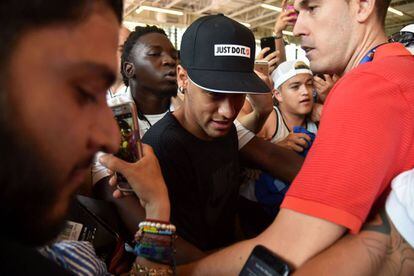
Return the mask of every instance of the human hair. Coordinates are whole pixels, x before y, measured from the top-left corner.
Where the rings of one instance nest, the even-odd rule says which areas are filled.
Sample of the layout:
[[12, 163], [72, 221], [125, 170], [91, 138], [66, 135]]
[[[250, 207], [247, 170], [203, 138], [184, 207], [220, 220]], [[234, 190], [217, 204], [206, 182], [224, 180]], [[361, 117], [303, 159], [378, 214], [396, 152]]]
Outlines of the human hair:
[[164, 30], [154, 25], [150, 26], [151, 25], [147, 25], [144, 27], [137, 26], [134, 31], [131, 32], [124, 44], [122, 48], [121, 63], [121, 68], [120, 68], [124, 84], [128, 87], [128, 78], [125, 73], [123, 69], [123, 64], [126, 62], [131, 62], [130, 58], [132, 57], [130, 55], [132, 50], [136, 44], [139, 38], [144, 35], [150, 33], [158, 33], [167, 36]]
[[[385, 20], [388, 9], [388, 8], [390, 5], [391, 0], [375, 0], [375, 11], [378, 19], [382, 26], [385, 26]], [[350, 0], [344, 0], [348, 3], [349, 3]]]
[[120, 24], [121, 23], [123, 10], [123, 0], [32, 0], [0, 0], [0, 74], [4, 76], [4, 72], [7, 67], [8, 60], [12, 54], [19, 39], [25, 33], [31, 30], [42, 27], [55, 24], [61, 24], [76, 23], [85, 20], [92, 10], [94, 4], [103, 4], [112, 10], [115, 14]]

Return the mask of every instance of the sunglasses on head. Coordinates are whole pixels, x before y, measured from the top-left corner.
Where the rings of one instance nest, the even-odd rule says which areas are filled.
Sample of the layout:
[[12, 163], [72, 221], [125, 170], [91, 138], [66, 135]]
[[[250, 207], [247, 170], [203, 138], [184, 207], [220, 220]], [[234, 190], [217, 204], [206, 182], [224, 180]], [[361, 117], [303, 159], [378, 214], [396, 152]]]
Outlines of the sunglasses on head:
[[397, 42], [401, 43], [406, 47], [414, 43], [414, 33], [410, 32], [399, 32], [392, 35], [389, 40], [391, 42]]

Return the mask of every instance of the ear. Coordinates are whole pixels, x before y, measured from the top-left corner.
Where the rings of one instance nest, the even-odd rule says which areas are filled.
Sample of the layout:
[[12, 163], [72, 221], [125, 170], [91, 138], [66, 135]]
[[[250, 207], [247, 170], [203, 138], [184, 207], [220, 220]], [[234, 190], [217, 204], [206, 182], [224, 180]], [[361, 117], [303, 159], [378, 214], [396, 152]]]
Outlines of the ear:
[[130, 79], [134, 77], [135, 75], [135, 65], [134, 67], [133, 63], [129, 62], [124, 62], [122, 66], [123, 71], [128, 78]]
[[277, 89], [273, 89], [272, 92], [275, 98], [276, 98], [279, 103], [283, 102], [283, 98], [279, 90]]
[[369, 18], [372, 16], [376, 16], [376, 1], [382, 1], [380, 0], [351, 0], [350, 6], [351, 5], [355, 5], [351, 8], [355, 8], [355, 17], [358, 22], [361, 23], [365, 22]]
[[176, 67], [177, 81], [178, 87], [182, 87], [183, 89], [187, 89], [189, 80], [187, 72], [181, 65], [179, 65]]

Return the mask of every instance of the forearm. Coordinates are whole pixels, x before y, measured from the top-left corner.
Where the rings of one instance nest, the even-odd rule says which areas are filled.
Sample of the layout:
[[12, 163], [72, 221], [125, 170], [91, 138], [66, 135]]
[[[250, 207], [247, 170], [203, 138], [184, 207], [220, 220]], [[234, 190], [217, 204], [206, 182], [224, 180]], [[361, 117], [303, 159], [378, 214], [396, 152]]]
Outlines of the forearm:
[[178, 275], [238, 275], [242, 267], [256, 244], [254, 240], [247, 240], [233, 245], [202, 259], [201, 261], [178, 267], [177, 269]]
[[[139, 222], [143, 221], [147, 218], [161, 219], [163, 217], [169, 216], [169, 209], [166, 211], [164, 207], [158, 205], [154, 206], [153, 210], [144, 210], [136, 196], [129, 196], [119, 199], [114, 198], [112, 194], [115, 189], [108, 184], [108, 178], [104, 178], [95, 185], [94, 190], [95, 195], [100, 198], [114, 203], [121, 218], [121, 219], [131, 236], [135, 234]], [[177, 254], [176, 257], [177, 264], [182, 264], [197, 260], [206, 255], [205, 253], [190, 243], [179, 237], [178, 237], [176, 241]], [[148, 213], [148, 218], [146, 214], [146, 213]]]
[[383, 210], [377, 216], [374, 221], [368, 223], [360, 233], [356, 235], [347, 235], [332, 246], [312, 259], [299, 269], [294, 275], [414, 275], [414, 250], [401, 236]]
[[286, 61], [286, 54], [284, 41], [283, 36], [283, 34], [281, 30], [279, 34], [278, 32], [276, 35], [276, 37], [282, 37], [280, 38], [276, 38], [275, 40], [275, 44], [276, 48], [279, 52], [280, 53], [279, 55], [280, 59], [279, 64], [285, 61]]
[[254, 110], [248, 114], [241, 116], [237, 118], [240, 123], [246, 128], [256, 134], [262, 129], [272, 109], [268, 109], [261, 112]]
[[259, 168], [268, 172], [274, 177], [289, 182], [293, 181], [303, 164], [304, 158], [299, 155], [295, 152], [276, 145], [257, 137], [255, 137], [239, 151], [243, 161], [250, 166]]
[[328, 247], [338, 239], [345, 232], [344, 228], [330, 222], [286, 209], [282, 209], [272, 224], [261, 234], [253, 239], [244, 241], [222, 250], [195, 263], [178, 268], [182, 275], [238, 275], [251, 252], [256, 245], [262, 245], [274, 252], [280, 257], [289, 263], [293, 269], [302, 265], [311, 258]]

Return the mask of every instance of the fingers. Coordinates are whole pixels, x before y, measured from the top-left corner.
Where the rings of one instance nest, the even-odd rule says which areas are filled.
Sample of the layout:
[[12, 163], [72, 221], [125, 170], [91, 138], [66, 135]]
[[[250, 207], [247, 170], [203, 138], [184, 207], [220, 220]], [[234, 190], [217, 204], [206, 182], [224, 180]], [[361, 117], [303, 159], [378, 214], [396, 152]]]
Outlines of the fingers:
[[333, 83], [333, 79], [332, 79], [331, 75], [327, 74], [324, 74], [324, 79], [325, 77], [326, 82], [331, 83]]
[[143, 143], [142, 145], [143, 153], [144, 157], [146, 154], [147, 156], [151, 155], [155, 155], [154, 154], [153, 148], [150, 145], [146, 144]]
[[264, 55], [269, 51], [270, 51], [270, 48], [268, 47], [266, 47], [262, 49], [259, 53], [256, 58], [256, 60], [260, 60], [264, 59]]
[[[268, 61], [269, 65], [270, 65], [272, 62], [273, 64], [276, 59], [276, 63], [279, 59], [280, 51], [277, 50], [273, 52], [268, 54], [264, 59], [264, 60]], [[270, 48], [266, 48], [264, 49], [269, 49], [270, 51]]]
[[113, 171], [119, 172], [123, 174], [125, 169], [124, 169], [126, 165], [126, 162], [112, 155], [108, 154], [107, 154], [105, 155], [104, 155], [99, 158], [99, 162], [104, 166], [110, 170]]
[[311, 137], [308, 135], [304, 133], [294, 133], [295, 136], [301, 140], [305, 142], [306, 142], [306, 141], [310, 143], [311, 141]]
[[124, 196], [122, 192], [120, 190], [116, 189], [113, 193], [113, 197], [117, 199], [122, 198]]
[[118, 175], [114, 174], [110, 177], [109, 181], [108, 181], [110, 186], [116, 186], [117, 182], [117, 176]]

